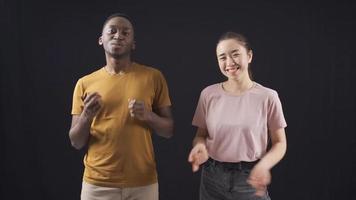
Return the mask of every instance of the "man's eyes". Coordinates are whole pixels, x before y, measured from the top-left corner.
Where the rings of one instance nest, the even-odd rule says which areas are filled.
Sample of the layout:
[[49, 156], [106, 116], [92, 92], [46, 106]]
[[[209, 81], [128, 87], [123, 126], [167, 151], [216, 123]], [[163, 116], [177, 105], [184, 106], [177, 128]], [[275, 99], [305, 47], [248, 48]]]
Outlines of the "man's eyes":
[[[109, 34], [114, 34], [118, 32], [120, 30], [114, 29], [108, 29], [107, 32]], [[128, 31], [122, 31], [121, 34], [125, 36], [127, 36], [131, 33]]]
[[115, 29], [109, 29], [108, 28], [107, 33], [112, 34], [117, 32], [117, 30]]

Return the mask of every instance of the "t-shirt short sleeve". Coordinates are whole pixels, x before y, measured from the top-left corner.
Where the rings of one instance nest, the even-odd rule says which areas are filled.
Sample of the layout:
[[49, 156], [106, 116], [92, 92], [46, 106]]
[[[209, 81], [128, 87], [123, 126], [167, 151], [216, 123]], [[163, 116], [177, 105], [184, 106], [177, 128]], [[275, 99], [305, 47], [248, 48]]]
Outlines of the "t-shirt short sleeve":
[[268, 108], [268, 112], [267, 121], [268, 129], [272, 131], [276, 130], [280, 128], [285, 128], [287, 125], [284, 116], [281, 102], [278, 96], [278, 93], [274, 91], [270, 97], [269, 100]]
[[84, 95], [84, 91], [83, 84], [81, 79], [79, 79], [76, 84], [76, 85], [74, 89], [72, 105], [72, 109], [71, 114], [74, 115], [78, 115], [82, 112], [84, 107], [84, 103], [82, 99]]
[[206, 120], [206, 100], [205, 93], [206, 92], [202, 91], [199, 98], [195, 113], [193, 117], [192, 125], [196, 126], [200, 128], [207, 129]]
[[155, 94], [153, 104], [153, 108], [157, 108], [161, 107], [170, 106], [171, 104], [170, 98], [169, 96], [169, 92], [168, 88], [167, 83], [163, 75], [160, 71], [155, 71], [158, 72], [154, 74], [154, 80]]

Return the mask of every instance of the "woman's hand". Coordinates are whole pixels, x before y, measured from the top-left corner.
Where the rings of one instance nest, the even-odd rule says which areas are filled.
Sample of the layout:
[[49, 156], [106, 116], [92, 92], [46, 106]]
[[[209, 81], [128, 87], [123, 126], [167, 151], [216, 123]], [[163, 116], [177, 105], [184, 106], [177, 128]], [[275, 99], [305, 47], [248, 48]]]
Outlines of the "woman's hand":
[[205, 144], [199, 143], [194, 146], [189, 155], [188, 160], [192, 165], [192, 171], [195, 172], [199, 170], [199, 166], [207, 161], [209, 157], [208, 154]]
[[250, 185], [256, 189], [256, 195], [259, 196], [264, 196], [266, 192], [267, 188], [267, 185], [270, 184], [271, 180], [271, 175], [270, 170], [266, 167], [259, 163], [255, 165], [255, 166], [251, 171], [249, 177], [247, 181]]

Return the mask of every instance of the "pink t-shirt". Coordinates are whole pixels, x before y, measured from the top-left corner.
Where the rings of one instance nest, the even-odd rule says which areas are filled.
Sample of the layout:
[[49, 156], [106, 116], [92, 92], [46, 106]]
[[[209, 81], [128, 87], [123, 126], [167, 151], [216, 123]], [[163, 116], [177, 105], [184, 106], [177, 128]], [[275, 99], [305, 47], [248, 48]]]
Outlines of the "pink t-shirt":
[[254, 86], [240, 95], [233, 95], [226, 92], [222, 87], [222, 83], [215, 84], [207, 87], [202, 91], [200, 97], [195, 113], [192, 125], [208, 130], [208, 136], [206, 142], [209, 156], [216, 160], [224, 162], [254, 161], [261, 158], [266, 152], [268, 141], [268, 130], [273, 131], [287, 126], [283, 113], [282, 106], [276, 91], [272, 90], [254, 82]]

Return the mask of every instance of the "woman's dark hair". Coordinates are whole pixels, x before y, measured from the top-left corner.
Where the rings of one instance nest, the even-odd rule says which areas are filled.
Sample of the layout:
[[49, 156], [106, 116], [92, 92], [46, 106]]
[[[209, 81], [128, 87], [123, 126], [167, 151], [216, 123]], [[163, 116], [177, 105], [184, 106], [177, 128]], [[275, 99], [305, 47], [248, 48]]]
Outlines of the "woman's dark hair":
[[[218, 44], [222, 41], [224, 40], [233, 39], [237, 41], [246, 48], [247, 52], [248, 52], [252, 51], [252, 47], [251, 47], [250, 43], [246, 37], [242, 34], [230, 31], [221, 35], [218, 41]], [[248, 70], [249, 76], [252, 81], [253, 76], [252, 75], [251, 67], [249, 64]]]

